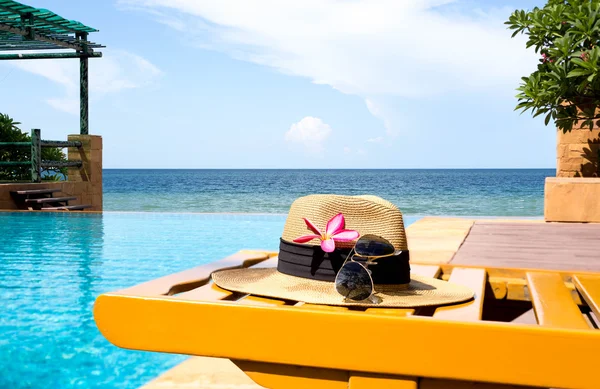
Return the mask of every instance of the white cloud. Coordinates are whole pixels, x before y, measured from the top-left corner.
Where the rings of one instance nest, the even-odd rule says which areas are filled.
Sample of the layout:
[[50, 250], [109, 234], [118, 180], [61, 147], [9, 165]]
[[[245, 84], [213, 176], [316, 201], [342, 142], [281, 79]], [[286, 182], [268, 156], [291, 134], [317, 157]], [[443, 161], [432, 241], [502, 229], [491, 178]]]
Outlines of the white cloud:
[[[89, 80], [90, 98], [101, 97], [107, 94], [115, 93], [126, 89], [139, 88], [152, 84], [162, 73], [157, 67], [141, 56], [123, 50], [103, 50], [103, 57], [89, 59]], [[49, 60], [27, 60], [11, 61], [9, 65], [17, 68], [43, 77], [64, 87], [64, 97], [47, 98], [46, 102], [54, 108], [72, 114], [79, 114], [79, 60], [71, 60], [59, 59]]]
[[329, 85], [344, 92], [361, 95], [425, 96], [458, 90], [503, 87], [506, 82], [514, 83], [523, 73], [524, 68], [531, 69], [533, 55], [523, 49], [522, 40], [512, 40], [503, 23], [509, 13], [494, 10], [489, 13], [479, 12], [470, 18], [456, 13], [439, 13], [437, 6], [455, 2], [451, 0], [356, 0], [352, 1], [320, 0], [287, 1], [259, 0], [242, 2], [233, 0], [120, 0], [120, 4], [158, 12], [177, 21], [175, 28], [180, 29], [184, 19], [190, 32], [202, 33], [201, 43], [250, 61], [274, 67], [285, 73], [308, 77], [317, 83]]
[[346, 154], [348, 154], [352, 152], [352, 149], [351, 148], [346, 146], [346, 147], [343, 148], [343, 152]]
[[[510, 33], [503, 24], [512, 10], [505, 8], [471, 12], [467, 15], [458, 13], [460, 2], [452, 0], [301, 0], [294, 1], [264, 0], [245, 1], [227, 0], [118, 0], [122, 8], [144, 10], [153, 14], [159, 22], [187, 32], [186, 39], [199, 47], [225, 52], [235, 58], [272, 67], [284, 73], [308, 78], [314, 83], [325, 84], [345, 93], [361, 96], [372, 114], [382, 120], [388, 136], [399, 135], [398, 121], [375, 104], [374, 99], [383, 101], [387, 97], [419, 98], [437, 95], [465, 94], [471, 92], [493, 96], [497, 94], [512, 94], [519, 78], [535, 67], [535, 54], [524, 49], [524, 38], [510, 39]], [[453, 7], [440, 12], [440, 7], [452, 3]]]
[[307, 116], [298, 122], [291, 125], [290, 129], [285, 134], [285, 140], [288, 142], [302, 144], [308, 152], [321, 152], [323, 149], [323, 144], [330, 135], [332, 131], [330, 126], [318, 118]]
[[370, 138], [367, 141], [367, 142], [372, 143], [379, 143], [383, 142], [384, 138], [382, 136], [378, 136], [380, 137]]

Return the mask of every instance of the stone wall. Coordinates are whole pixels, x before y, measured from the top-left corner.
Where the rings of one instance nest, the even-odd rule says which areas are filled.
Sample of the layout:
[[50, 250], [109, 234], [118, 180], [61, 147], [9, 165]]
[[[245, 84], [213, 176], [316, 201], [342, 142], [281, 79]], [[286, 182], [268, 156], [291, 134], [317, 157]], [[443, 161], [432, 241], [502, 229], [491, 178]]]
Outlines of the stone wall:
[[69, 135], [68, 141], [82, 141], [82, 148], [68, 148], [68, 160], [81, 160], [83, 163], [81, 168], [68, 168], [68, 181], [58, 182], [26, 183], [14, 183], [0, 184], [0, 210], [14, 210], [18, 209], [11, 197], [10, 192], [20, 190], [45, 189], [55, 188], [60, 189], [60, 193], [55, 193], [55, 196], [76, 196], [77, 200], [70, 201], [68, 205], [83, 205], [88, 204], [93, 206], [87, 211], [102, 211], [103, 207], [102, 186], [102, 139], [100, 136], [88, 135]]
[[557, 134], [557, 177], [596, 177], [600, 176], [600, 169], [598, 157], [598, 150], [600, 146], [600, 129], [595, 129], [591, 131], [588, 129], [574, 129], [570, 132], [564, 133], [558, 129]]
[[86, 188], [86, 192], [82, 193], [82, 197], [86, 200], [85, 204], [90, 204], [94, 207], [90, 210], [102, 211], [103, 194], [102, 186], [102, 137], [93, 135], [68, 135], [68, 141], [82, 141], [82, 148], [68, 148], [68, 160], [81, 160], [83, 163], [80, 168], [68, 168], [68, 184], [81, 182], [89, 184]]

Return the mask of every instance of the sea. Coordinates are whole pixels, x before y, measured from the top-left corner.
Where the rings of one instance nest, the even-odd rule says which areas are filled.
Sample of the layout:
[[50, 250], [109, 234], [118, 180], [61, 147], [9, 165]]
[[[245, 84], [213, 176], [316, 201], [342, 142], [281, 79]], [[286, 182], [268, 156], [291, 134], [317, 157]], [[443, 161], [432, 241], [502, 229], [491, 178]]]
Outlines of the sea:
[[404, 214], [422, 216], [437, 215], [452, 216], [543, 217], [544, 183], [546, 177], [555, 176], [555, 169], [404, 169], [382, 170], [352, 170], [340, 169], [324, 170], [178, 169], [105, 169], [103, 173], [104, 183], [104, 211], [220, 213], [252, 213], [285, 214], [294, 200], [305, 195], [317, 193], [352, 195], [370, 194], [379, 196], [397, 205]]

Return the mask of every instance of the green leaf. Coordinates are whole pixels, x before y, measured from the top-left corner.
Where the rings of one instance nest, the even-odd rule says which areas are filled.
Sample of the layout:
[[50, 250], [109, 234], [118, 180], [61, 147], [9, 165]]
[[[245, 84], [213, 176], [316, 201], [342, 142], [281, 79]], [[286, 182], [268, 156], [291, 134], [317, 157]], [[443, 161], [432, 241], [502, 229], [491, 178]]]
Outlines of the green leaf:
[[567, 78], [577, 77], [580, 76], [584, 76], [589, 74], [592, 73], [592, 70], [586, 69], [574, 69], [568, 73]]

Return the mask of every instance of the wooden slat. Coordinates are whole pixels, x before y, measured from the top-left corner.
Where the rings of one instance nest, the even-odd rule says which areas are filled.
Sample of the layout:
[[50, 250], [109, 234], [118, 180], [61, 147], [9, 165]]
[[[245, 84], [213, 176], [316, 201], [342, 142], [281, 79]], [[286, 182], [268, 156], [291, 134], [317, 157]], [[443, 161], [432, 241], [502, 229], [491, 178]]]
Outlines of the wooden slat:
[[566, 223], [539, 223], [475, 222], [464, 242], [450, 263], [458, 265], [468, 265], [484, 267], [521, 268], [528, 269], [600, 271], [600, 238], [600, 224]]
[[68, 196], [64, 197], [59, 197], [55, 198], [51, 197], [35, 199], [26, 199], [25, 202], [28, 203], [38, 203], [59, 202], [63, 202], [67, 201], [76, 200], [77, 198], [78, 197], [71, 196]]
[[[429, 265], [411, 264], [411, 274], [417, 274], [426, 277], [437, 278], [441, 271], [441, 267], [433, 265]], [[395, 316], [405, 316], [414, 314], [415, 309], [411, 308], [370, 308], [365, 310], [367, 313], [376, 314], [390, 315]]]
[[418, 389], [418, 378], [393, 375], [373, 374], [355, 372], [351, 372], [348, 385], [348, 389]]
[[264, 363], [245, 360], [234, 360], [231, 361], [235, 364], [258, 384], [265, 388], [278, 389], [300, 388], [321, 389], [348, 389], [348, 384], [349, 376], [348, 372], [343, 370], [325, 369], [292, 365], [286, 365], [274, 363]]
[[[211, 282], [198, 288], [193, 289], [189, 291], [178, 294], [175, 297], [177, 298], [191, 300], [216, 301], [226, 299], [233, 299], [237, 294], [240, 299], [244, 296], [244, 294], [230, 291], [223, 289]], [[273, 257], [252, 266], [253, 268], [270, 267], [276, 266], [277, 257]], [[249, 302], [244, 303], [248, 304]]]
[[439, 379], [421, 378], [419, 381], [419, 389], [536, 389], [534, 388], [540, 389], [539, 387], [510, 385], [481, 382], [465, 381], [449, 380]]
[[254, 251], [244, 250], [237, 253], [217, 261], [194, 268], [149, 281], [145, 283], [129, 288], [118, 291], [115, 293], [126, 293], [132, 295], [141, 296], [172, 295], [188, 291], [205, 284], [209, 281], [211, 273], [218, 270], [247, 267], [251, 266], [269, 259], [269, 253]]
[[226, 299], [233, 295], [233, 293], [227, 290], [222, 289], [213, 283], [208, 284], [174, 296], [175, 298], [182, 299], [191, 300], [214, 301]]
[[285, 305], [285, 301], [272, 298], [264, 297], [259, 296], [247, 295], [238, 300], [237, 300], [236, 304], [245, 305], [250, 305], [271, 306], [278, 306]]
[[69, 206], [65, 206], [51, 207], [41, 208], [42, 211], [46, 211], [63, 210], [82, 210], [87, 209], [92, 207], [92, 205], [71, 205]]
[[527, 278], [530, 294], [537, 320], [540, 325], [563, 328], [582, 329], [588, 329], [590, 328], [575, 303], [561, 276], [556, 273], [532, 272], [527, 274]]
[[18, 195], [30, 195], [49, 194], [59, 192], [62, 190], [60, 189], [36, 189], [34, 190], [23, 190], [12, 192], [10, 193], [15, 193]]
[[299, 302], [293, 306], [302, 309], [307, 309], [325, 311], [348, 311], [348, 307], [338, 306], [332, 306], [315, 304], [311, 304], [302, 302]]
[[437, 308], [433, 316], [440, 319], [449, 320], [474, 321], [481, 320], [486, 279], [487, 275], [484, 269], [480, 269], [454, 268], [450, 276], [449, 281], [458, 284], [466, 286], [473, 290], [475, 294], [474, 299], [469, 302], [457, 305], [453, 305]]
[[596, 319], [600, 320], [600, 276], [577, 275], [573, 277], [573, 281], [576, 287], [581, 294], [588, 305], [596, 317]]

